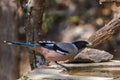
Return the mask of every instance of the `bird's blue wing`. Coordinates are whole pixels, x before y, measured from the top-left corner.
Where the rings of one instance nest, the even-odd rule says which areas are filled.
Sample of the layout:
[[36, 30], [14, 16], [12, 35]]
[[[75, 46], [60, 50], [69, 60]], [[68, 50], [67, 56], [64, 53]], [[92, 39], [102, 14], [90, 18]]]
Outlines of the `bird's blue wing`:
[[56, 45], [59, 51], [65, 52], [65, 54], [67, 54], [76, 53], [74, 54], [78, 53], [78, 49], [77, 48], [74, 44], [70, 43], [62, 43], [58, 42], [60, 43], [56, 43]]
[[39, 44], [43, 47], [48, 49], [53, 50], [63, 55], [66, 55], [72, 53], [77, 53], [78, 51], [77, 47], [73, 44], [71, 43], [64, 43], [60, 42], [46, 41], [40, 41]]
[[53, 49], [57, 52], [63, 55], [69, 54], [69, 51], [65, 50], [64, 50], [58, 46], [56, 45], [58, 44], [54, 44]]
[[68, 51], [64, 50], [58, 46], [56, 45], [58, 44], [52, 41], [39, 41], [39, 44], [43, 47], [48, 49], [53, 50], [61, 54], [65, 55], [69, 53]]

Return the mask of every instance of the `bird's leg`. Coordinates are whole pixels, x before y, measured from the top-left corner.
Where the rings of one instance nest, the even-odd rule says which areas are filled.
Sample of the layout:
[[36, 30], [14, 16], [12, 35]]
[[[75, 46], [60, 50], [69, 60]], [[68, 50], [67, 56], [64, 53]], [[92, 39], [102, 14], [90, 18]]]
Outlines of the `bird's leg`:
[[68, 71], [68, 68], [63, 65], [62, 65], [58, 63], [56, 62], [58, 61], [54, 61], [54, 63], [58, 66], [56, 67], [64, 70], [64, 71]]

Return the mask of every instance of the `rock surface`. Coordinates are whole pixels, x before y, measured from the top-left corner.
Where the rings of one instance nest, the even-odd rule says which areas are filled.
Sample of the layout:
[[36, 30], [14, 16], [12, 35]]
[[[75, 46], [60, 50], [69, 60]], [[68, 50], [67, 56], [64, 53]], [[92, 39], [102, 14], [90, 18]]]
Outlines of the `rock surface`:
[[39, 69], [35, 69], [37, 70], [31, 71], [33, 72], [28, 75], [28, 79], [26, 80], [112, 80], [112, 78], [99, 77], [85, 76], [71, 76], [67, 74], [63, 74], [59, 72], [62, 72], [60, 70], [46, 69], [41, 69], [43, 70]]
[[113, 55], [105, 51], [96, 49], [87, 48], [83, 50], [74, 58], [74, 60], [68, 62], [97, 62], [108, 61], [112, 59], [113, 57]]
[[62, 72], [62, 70], [57, 69], [49, 67], [45, 68], [38, 68], [32, 71], [23, 77], [26, 79], [18, 79], [21, 80], [119, 80], [120, 78], [120, 61], [113, 60], [109, 62], [94, 63], [90, 63], [74, 64], [62, 64], [68, 67], [69, 68], [71, 68], [71, 70], [67, 72]]

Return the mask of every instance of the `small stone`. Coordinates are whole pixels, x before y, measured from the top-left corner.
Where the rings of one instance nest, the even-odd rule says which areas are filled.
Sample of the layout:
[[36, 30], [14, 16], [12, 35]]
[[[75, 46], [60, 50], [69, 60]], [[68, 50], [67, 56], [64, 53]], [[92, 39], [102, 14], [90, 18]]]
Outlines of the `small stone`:
[[108, 61], [112, 59], [113, 57], [113, 55], [105, 51], [96, 49], [87, 48], [83, 50], [74, 58], [74, 60], [68, 62], [99, 62]]

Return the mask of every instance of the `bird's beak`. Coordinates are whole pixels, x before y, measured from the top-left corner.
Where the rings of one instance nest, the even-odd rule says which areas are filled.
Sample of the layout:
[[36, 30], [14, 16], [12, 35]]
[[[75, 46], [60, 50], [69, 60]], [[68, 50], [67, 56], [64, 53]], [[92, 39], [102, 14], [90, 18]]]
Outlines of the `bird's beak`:
[[92, 43], [88, 43], [90, 44], [87, 44], [87, 46], [92, 46]]

